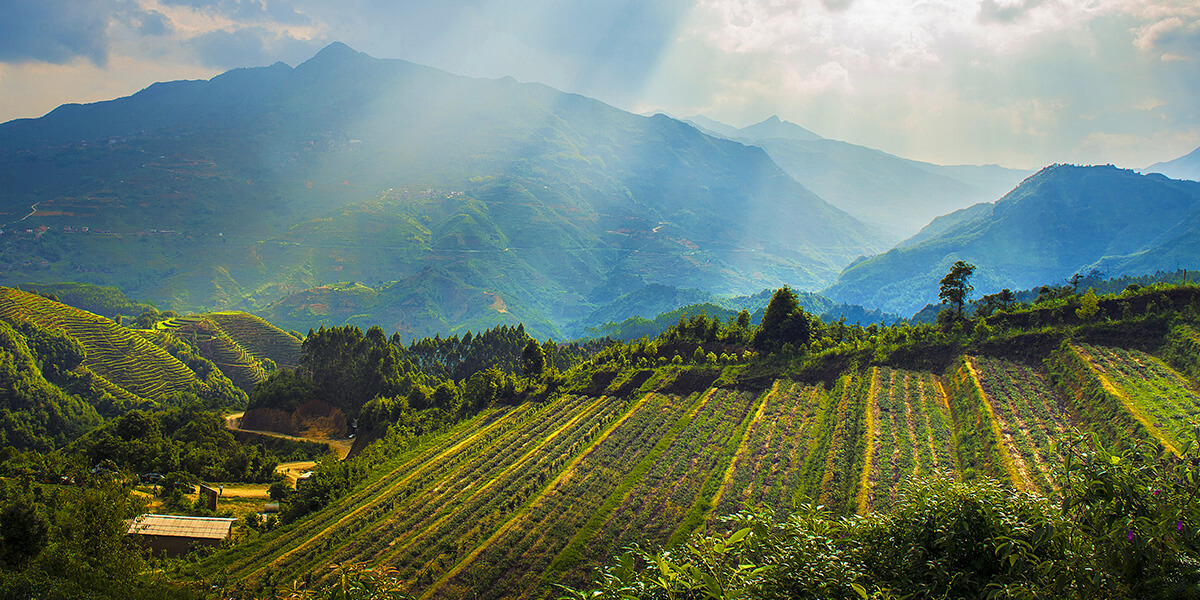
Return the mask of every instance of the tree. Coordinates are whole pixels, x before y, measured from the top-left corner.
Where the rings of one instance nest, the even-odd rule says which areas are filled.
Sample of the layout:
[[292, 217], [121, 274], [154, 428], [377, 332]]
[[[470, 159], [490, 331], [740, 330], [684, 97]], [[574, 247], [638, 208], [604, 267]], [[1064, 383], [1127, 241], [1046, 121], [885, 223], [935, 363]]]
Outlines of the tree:
[[1003, 310], [1008, 310], [1012, 307], [1016, 300], [1016, 296], [1009, 288], [1004, 288], [998, 293], [997, 298], [1001, 304]]
[[1098, 302], [1098, 298], [1095, 293], [1093, 288], [1089, 288], [1086, 294], [1083, 295], [1080, 300], [1080, 307], [1075, 311], [1078, 318], [1085, 321], [1093, 318], [1099, 312]]
[[536, 377], [541, 375], [545, 371], [546, 356], [540, 344], [534, 339], [530, 339], [522, 351], [521, 360], [523, 374], [528, 377]]
[[759, 328], [754, 337], [752, 345], [759, 351], [776, 352], [786, 344], [802, 349], [809, 343], [811, 336], [811, 325], [808, 314], [799, 306], [797, 294], [786, 285], [775, 292], [765, 311]]
[[973, 288], [968, 282], [976, 267], [964, 261], [960, 260], [955, 262], [950, 271], [940, 282], [939, 298], [942, 302], [954, 305], [956, 309], [956, 316], [961, 319], [966, 302]]

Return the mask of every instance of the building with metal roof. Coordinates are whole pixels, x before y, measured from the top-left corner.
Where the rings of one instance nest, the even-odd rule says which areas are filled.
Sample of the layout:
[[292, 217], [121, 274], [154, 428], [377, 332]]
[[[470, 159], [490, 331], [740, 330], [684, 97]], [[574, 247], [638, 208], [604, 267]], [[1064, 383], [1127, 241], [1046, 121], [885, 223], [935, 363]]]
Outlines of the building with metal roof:
[[195, 546], [219, 546], [230, 534], [235, 519], [229, 518], [182, 516], [176, 515], [145, 514], [128, 521], [129, 526], [126, 534], [138, 537], [153, 553], [172, 557], [184, 555]]

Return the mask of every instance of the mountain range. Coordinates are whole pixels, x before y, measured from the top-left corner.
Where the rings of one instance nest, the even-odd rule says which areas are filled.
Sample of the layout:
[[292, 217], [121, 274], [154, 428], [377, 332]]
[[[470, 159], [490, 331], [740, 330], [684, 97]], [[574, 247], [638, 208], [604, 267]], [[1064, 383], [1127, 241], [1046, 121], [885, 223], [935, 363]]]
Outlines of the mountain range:
[[[809, 289], [829, 284], [851, 259], [886, 249], [885, 235], [829, 204], [785, 173], [759, 148], [711, 136], [665, 116], [643, 117], [538, 84], [467, 78], [402, 61], [374, 59], [334, 43], [303, 64], [232, 70], [211, 80], [158, 83], [132, 96], [95, 104], [63, 106], [43, 117], [0, 124], [0, 212], [7, 223], [1, 282], [72, 280], [117, 285], [127, 293], [178, 309], [265, 308], [278, 299], [341, 280], [387, 289], [390, 313], [384, 325], [417, 337], [463, 324], [478, 327], [525, 321], [540, 335], [556, 335], [561, 324], [587, 314], [598, 304], [654, 282], [719, 293], [752, 293], [785, 283]], [[317, 322], [328, 308], [311, 301], [299, 309]]]
[[902, 158], [882, 151], [838, 140], [826, 139], [800, 126], [774, 116], [759, 123], [740, 129], [697, 115], [684, 120], [709, 133], [760, 147], [787, 173], [826, 200], [864, 222], [875, 226], [892, 236], [892, 242], [914, 235], [934, 218], [980, 202], [990, 202], [1004, 195], [1032, 172], [991, 165], [969, 165], [945, 166]]
[[1111, 276], [1200, 267], [1200, 183], [1170, 179], [1160, 174], [1144, 175], [1110, 166], [1052, 165], [1031, 176], [997, 202], [972, 206], [932, 222], [926, 231], [883, 254], [850, 265], [824, 294], [838, 301], [856, 303], [909, 315], [929, 303], [937, 303], [939, 282], [955, 261], [964, 260], [978, 267], [972, 279], [975, 297], [1005, 288], [1022, 289], [1097, 270]]
[[[671, 310], [668, 289], [690, 290], [705, 298], [747, 296], [786, 284], [798, 290], [826, 290], [830, 300], [904, 315], [936, 299], [936, 282], [959, 257], [976, 262], [978, 291], [1033, 285], [1095, 267], [1114, 275], [1188, 266], [1199, 255], [1190, 184], [1113, 169], [1048, 168], [1012, 187], [1029, 173], [996, 166], [940, 166], [822, 137], [777, 117], [740, 129], [700, 116], [635, 115], [595, 100], [534, 83], [463, 77], [404, 61], [375, 59], [336, 42], [294, 68], [283, 63], [230, 71], [209, 80], [160, 83], [115, 101], [61, 106], [43, 117], [0, 123], [0, 285], [72, 281], [108, 285], [175, 311], [250, 310], [296, 331], [323, 325], [375, 325], [411, 338], [524, 323], [533, 336], [562, 338], [602, 324], [601, 315]], [[1188, 165], [1188, 156], [1161, 167]]]

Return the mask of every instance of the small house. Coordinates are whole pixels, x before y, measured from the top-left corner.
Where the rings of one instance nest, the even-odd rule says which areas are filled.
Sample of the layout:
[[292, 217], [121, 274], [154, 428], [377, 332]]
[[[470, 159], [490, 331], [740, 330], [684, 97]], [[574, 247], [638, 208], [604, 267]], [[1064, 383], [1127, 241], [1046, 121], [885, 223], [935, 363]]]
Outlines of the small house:
[[219, 546], [230, 534], [232, 526], [236, 519], [228, 518], [181, 516], [175, 515], [144, 514], [130, 520], [127, 535], [135, 536], [155, 554], [170, 557], [177, 557], [186, 554], [195, 546]]

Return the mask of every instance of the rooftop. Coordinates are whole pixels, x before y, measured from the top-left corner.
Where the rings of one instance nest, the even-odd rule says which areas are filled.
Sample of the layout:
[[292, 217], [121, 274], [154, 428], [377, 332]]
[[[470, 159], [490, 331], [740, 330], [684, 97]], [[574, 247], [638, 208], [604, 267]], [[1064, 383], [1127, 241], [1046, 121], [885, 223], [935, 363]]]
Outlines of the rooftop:
[[191, 538], [222, 539], [228, 536], [231, 528], [236, 519], [230, 518], [200, 517], [152, 514], [143, 514], [131, 520], [127, 534], [185, 537]]

